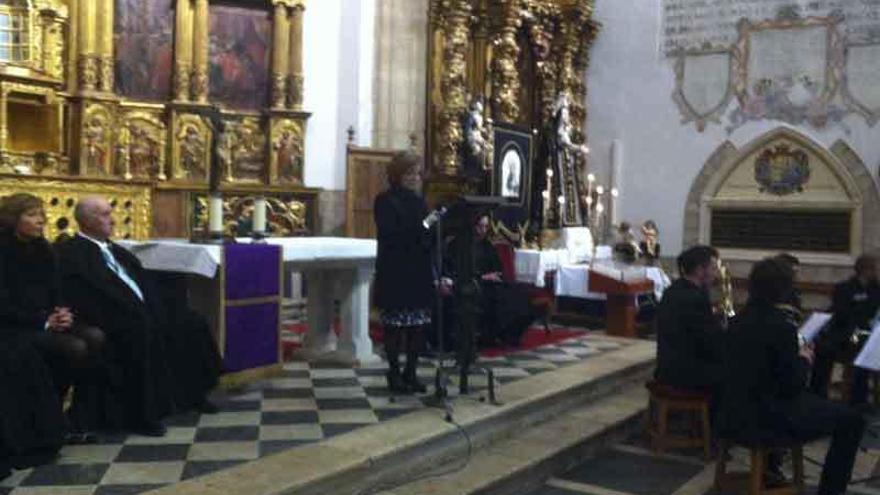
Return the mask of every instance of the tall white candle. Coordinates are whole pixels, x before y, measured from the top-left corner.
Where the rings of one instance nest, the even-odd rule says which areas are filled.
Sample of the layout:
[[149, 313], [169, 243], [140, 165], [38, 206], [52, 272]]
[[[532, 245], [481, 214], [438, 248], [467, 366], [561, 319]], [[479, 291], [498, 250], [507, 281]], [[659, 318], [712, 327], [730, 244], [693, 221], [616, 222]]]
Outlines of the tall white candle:
[[223, 210], [222, 197], [218, 195], [209, 197], [209, 231], [212, 233], [223, 232]]
[[265, 197], [260, 196], [254, 200], [253, 221], [253, 231], [256, 233], [265, 233], [266, 229], [267, 209], [267, 205]]

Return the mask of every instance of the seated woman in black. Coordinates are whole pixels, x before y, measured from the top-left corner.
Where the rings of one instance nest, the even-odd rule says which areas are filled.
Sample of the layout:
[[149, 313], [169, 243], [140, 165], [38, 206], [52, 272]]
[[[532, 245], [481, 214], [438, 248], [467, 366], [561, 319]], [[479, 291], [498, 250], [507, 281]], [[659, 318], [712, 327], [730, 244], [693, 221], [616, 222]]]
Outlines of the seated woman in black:
[[796, 327], [779, 304], [789, 298], [793, 283], [793, 271], [789, 265], [777, 259], [770, 258], [756, 263], [749, 276], [749, 302], [732, 323], [728, 333], [727, 360], [722, 407], [719, 416], [720, 436], [748, 444], [760, 444], [770, 447], [806, 442], [829, 436], [831, 441], [825, 460], [818, 491], [819, 495], [843, 495], [846, 490], [865, 423], [860, 414], [851, 408], [822, 399], [806, 391], [806, 380], [813, 358], [812, 347], [800, 345]]
[[[0, 205], [0, 294], [0, 326], [3, 330], [3, 340], [24, 342], [36, 348], [50, 369], [56, 393], [60, 399], [70, 386], [87, 385], [97, 380], [100, 373], [100, 357], [104, 339], [103, 332], [96, 328], [76, 324], [73, 313], [59, 301], [59, 284], [56, 260], [50, 245], [43, 236], [45, 217], [42, 200], [24, 192], [5, 197]], [[89, 441], [91, 437], [80, 430], [86, 422], [81, 404], [75, 400], [71, 410], [71, 431], [67, 441], [76, 442]]]
[[[474, 226], [474, 242], [472, 246], [475, 274], [479, 281], [478, 304], [480, 313], [479, 340], [483, 346], [501, 345], [517, 347], [524, 332], [536, 317], [535, 311], [530, 307], [528, 291], [512, 283], [505, 282], [502, 275], [502, 265], [495, 247], [488, 239], [490, 225], [488, 213], [477, 216]], [[451, 241], [444, 264], [444, 272], [447, 277], [454, 279], [456, 271], [455, 261], [459, 250], [464, 249], [458, 237]], [[445, 321], [450, 322], [454, 319], [454, 308], [450, 308], [450, 314]], [[446, 308], [453, 305], [447, 303]]]

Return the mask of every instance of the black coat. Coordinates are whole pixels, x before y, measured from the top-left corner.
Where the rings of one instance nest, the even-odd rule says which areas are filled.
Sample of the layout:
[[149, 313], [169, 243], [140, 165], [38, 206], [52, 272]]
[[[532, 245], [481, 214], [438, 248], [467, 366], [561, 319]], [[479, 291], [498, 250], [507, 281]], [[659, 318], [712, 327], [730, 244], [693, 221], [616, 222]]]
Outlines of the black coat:
[[665, 291], [657, 311], [656, 327], [658, 351], [656, 377], [666, 385], [687, 388], [699, 388], [712, 387], [720, 382], [723, 372], [723, 336], [719, 320], [713, 314], [710, 300], [707, 293], [685, 278], [679, 278]]
[[430, 309], [433, 305], [435, 291], [434, 287], [431, 254], [431, 233], [421, 224], [428, 214], [428, 209], [423, 199], [411, 190], [398, 186], [394, 186], [377, 196], [374, 205], [374, 216], [377, 229], [377, 251], [375, 285], [376, 306], [383, 310]]
[[791, 430], [800, 411], [801, 396], [805, 392], [809, 365], [799, 354], [799, 346], [796, 327], [784, 311], [774, 306], [750, 303], [733, 320], [727, 334], [728, 355], [720, 420], [720, 427], [725, 435], [745, 440], [763, 440], [775, 438]]
[[857, 278], [853, 277], [835, 285], [832, 298], [832, 307], [833, 317], [831, 325], [820, 342], [824, 349], [832, 350], [838, 352], [846, 349], [854, 332], [857, 328], [870, 331], [870, 324], [880, 308], [880, 286], [876, 281], [863, 287]]
[[56, 259], [48, 242], [42, 238], [29, 241], [22, 241], [9, 234], [0, 234], [0, 330], [7, 333], [35, 332], [44, 330], [47, 319], [55, 307], [60, 305], [58, 277]]

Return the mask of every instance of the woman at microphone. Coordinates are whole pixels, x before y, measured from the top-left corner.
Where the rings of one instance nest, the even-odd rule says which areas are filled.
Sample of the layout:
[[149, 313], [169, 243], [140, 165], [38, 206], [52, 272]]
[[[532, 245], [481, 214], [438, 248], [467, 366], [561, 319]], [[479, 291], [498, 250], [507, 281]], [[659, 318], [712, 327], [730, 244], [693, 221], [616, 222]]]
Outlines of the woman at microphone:
[[[375, 286], [377, 306], [380, 310], [383, 329], [385, 350], [388, 362], [387, 382], [390, 392], [423, 393], [427, 389], [417, 378], [418, 354], [423, 344], [425, 327], [431, 323], [431, 310], [434, 299], [434, 284], [431, 260], [431, 238], [428, 227], [432, 222], [425, 201], [419, 194], [421, 187], [421, 158], [410, 152], [400, 152], [393, 157], [387, 168], [389, 189], [377, 196], [374, 206], [374, 216], [377, 229], [377, 253]], [[406, 351], [406, 362], [402, 375], [400, 370], [399, 355], [402, 349]]]

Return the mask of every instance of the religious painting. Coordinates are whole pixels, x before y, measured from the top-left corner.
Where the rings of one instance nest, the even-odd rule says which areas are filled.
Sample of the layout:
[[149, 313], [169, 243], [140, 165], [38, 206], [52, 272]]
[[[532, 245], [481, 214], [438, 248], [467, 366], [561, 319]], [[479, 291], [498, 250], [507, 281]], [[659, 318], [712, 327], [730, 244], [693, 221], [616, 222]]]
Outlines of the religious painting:
[[225, 6], [217, 5], [210, 8], [209, 70], [210, 96], [212, 100], [236, 109], [251, 110], [258, 110], [267, 106], [268, 102], [269, 74], [269, 66], [272, 36], [272, 25], [269, 12], [257, 9]]
[[173, 38], [174, 14], [170, 0], [115, 0], [114, 33], [115, 61], [115, 91], [119, 94], [136, 100], [155, 101], [166, 101], [170, 94], [173, 65]]
[[509, 203], [523, 205], [528, 194], [528, 189], [531, 166], [531, 134], [526, 130], [511, 125], [499, 124], [494, 127], [493, 188], [493, 194], [507, 199]]

